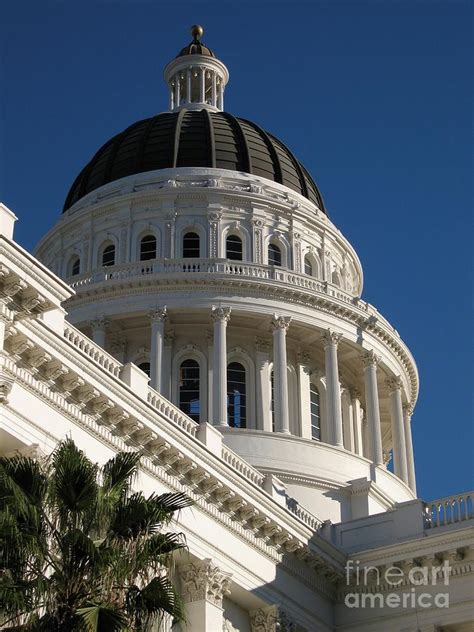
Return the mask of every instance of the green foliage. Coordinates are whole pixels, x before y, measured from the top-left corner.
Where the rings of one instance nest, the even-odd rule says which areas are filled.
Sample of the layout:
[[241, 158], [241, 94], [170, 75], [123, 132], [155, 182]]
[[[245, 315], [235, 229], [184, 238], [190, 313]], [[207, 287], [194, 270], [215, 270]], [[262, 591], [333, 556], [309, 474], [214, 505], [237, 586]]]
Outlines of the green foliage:
[[71, 439], [60, 444], [48, 461], [43, 463], [24, 457], [0, 458], [0, 625], [4, 630], [27, 632], [109, 632], [122, 631], [149, 632], [166, 613], [178, 621], [184, 618], [182, 603], [168, 577], [172, 554], [186, 545], [181, 533], [165, 533], [162, 528], [169, 524], [175, 513], [191, 504], [187, 497], [178, 493], [145, 496], [140, 492], [132, 492], [131, 486], [138, 470], [140, 459], [139, 453], [119, 453], [101, 468], [91, 462]]

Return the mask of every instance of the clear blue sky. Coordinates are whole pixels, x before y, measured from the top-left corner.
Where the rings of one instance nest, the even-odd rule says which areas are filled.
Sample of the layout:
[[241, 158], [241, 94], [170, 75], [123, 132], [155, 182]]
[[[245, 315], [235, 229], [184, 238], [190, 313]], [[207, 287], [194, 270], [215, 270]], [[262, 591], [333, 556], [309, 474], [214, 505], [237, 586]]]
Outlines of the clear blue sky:
[[472, 488], [472, 331], [471, 292], [472, 170], [470, 144], [472, 137], [472, 3], [468, 1], [411, 1], [243, 2], [55, 2], [3, 2], [0, 11], [1, 37], [0, 198], [19, 215], [15, 238], [30, 249], [59, 216], [66, 193], [77, 173], [101, 144], [133, 122], [168, 108], [162, 68], [189, 40], [189, 26], [195, 22], [205, 25], [205, 41], [230, 68], [231, 77], [226, 96], [226, 110], [257, 122], [287, 143], [311, 172], [322, 191], [330, 216], [357, 249], [365, 270], [365, 298], [374, 304], [397, 328], [413, 352], [420, 370], [421, 390], [413, 421], [419, 493], [429, 499]]

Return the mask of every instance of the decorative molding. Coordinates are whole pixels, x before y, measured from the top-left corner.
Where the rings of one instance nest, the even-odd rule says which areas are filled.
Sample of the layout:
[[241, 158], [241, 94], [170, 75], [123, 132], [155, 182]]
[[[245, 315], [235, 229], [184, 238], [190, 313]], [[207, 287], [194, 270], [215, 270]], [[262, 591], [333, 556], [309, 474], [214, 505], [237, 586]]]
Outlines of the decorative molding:
[[271, 325], [271, 331], [282, 330], [287, 331], [290, 325], [292, 318], [289, 316], [284, 316], [273, 314]]
[[400, 376], [394, 376], [390, 378], [388, 378], [385, 382], [385, 384], [388, 389], [389, 393], [392, 393], [398, 390], [399, 391], [403, 388], [403, 384], [402, 380]]
[[333, 345], [337, 347], [344, 334], [335, 332], [328, 328], [326, 331], [321, 334], [321, 340], [323, 341], [324, 349], [325, 349], [329, 346]]
[[381, 359], [375, 352], [374, 350], [364, 350], [361, 357], [361, 361], [364, 368], [368, 368], [370, 366], [377, 366]]
[[168, 317], [167, 312], [167, 307], [166, 305], [161, 308], [158, 308], [150, 312], [148, 315], [149, 318], [152, 323], [159, 322], [164, 322], [167, 318]]
[[292, 632], [296, 631], [296, 627], [295, 623], [291, 621], [285, 612], [277, 604], [266, 608], [260, 608], [250, 613], [251, 625], [252, 632]]
[[223, 321], [227, 323], [230, 319], [231, 311], [231, 307], [212, 306], [211, 317], [214, 322]]
[[207, 558], [202, 561], [180, 566], [178, 570], [181, 581], [181, 593], [185, 603], [200, 601], [204, 600], [209, 602], [218, 607], [222, 608], [223, 597], [230, 595], [231, 574], [222, 571], [213, 563], [211, 559]]

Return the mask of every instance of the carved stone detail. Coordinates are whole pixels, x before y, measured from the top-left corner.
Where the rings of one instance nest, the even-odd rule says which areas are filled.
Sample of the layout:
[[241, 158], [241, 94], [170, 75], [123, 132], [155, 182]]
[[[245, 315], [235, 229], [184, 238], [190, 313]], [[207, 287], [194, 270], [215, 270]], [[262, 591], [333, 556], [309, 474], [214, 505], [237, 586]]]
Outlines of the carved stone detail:
[[149, 315], [151, 322], [164, 321], [167, 319], [167, 307], [166, 305], [162, 307], [164, 308], [159, 308], [150, 312]]
[[400, 376], [395, 376], [388, 379], [387, 379], [385, 383], [388, 389], [389, 393], [391, 393], [402, 388], [403, 385], [402, 380]]
[[323, 342], [324, 348], [329, 347], [327, 346], [333, 345], [337, 346], [342, 338], [342, 333], [338, 333], [328, 329], [322, 333], [321, 338]]
[[269, 353], [272, 347], [272, 345], [270, 340], [266, 338], [258, 336], [256, 336], [255, 341], [255, 345], [256, 351], [263, 353]]
[[364, 368], [365, 368], [371, 365], [376, 365], [380, 362], [380, 357], [372, 350], [365, 350], [362, 356], [362, 363]]
[[251, 620], [251, 626], [252, 632], [292, 632], [296, 630], [296, 626], [288, 617], [284, 611], [277, 606], [274, 605], [267, 608], [261, 608], [252, 612], [250, 616]]
[[182, 589], [182, 595], [186, 603], [205, 600], [221, 608], [224, 596], [229, 595], [230, 593], [231, 574], [221, 571], [218, 567], [213, 564], [212, 560], [208, 558], [202, 561], [185, 565], [179, 568], [179, 574], [181, 579]]
[[291, 321], [291, 317], [283, 316], [279, 316], [275, 313], [272, 318], [271, 326], [271, 330], [274, 331], [278, 329], [282, 329], [286, 331], [287, 331], [290, 325]]
[[229, 307], [221, 307], [213, 306], [212, 308], [211, 317], [214, 322], [219, 321], [224, 321], [228, 322], [230, 320], [231, 308]]
[[8, 403], [8, 398], [13, 386], [14, 381], [3, 376], [0, 376], [0, 404], [4, 404]]

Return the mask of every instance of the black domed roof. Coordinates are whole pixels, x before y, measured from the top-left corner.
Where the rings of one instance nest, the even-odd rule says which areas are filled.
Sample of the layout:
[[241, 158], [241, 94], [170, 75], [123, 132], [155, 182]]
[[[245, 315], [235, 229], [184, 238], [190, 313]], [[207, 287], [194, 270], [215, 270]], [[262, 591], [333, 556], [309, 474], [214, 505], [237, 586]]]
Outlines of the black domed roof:
[[192, 111], [183, 109], [174, 113], [163, 113], [135, 123], [103, 145], [77, 177], [70, 190], [64, 206], [65, 211], [85, 195], [106, 184], [124, 177], [153, 170], [184, 167], [204, 167], [225, 169], [253, 174], [280, 183], [306, 197], [326, 213], [323, 201], [316, 184], [303, 166], [282, 142], [250, 121], [237, 118], [226, 112], [211, 112], [205, 109]]

